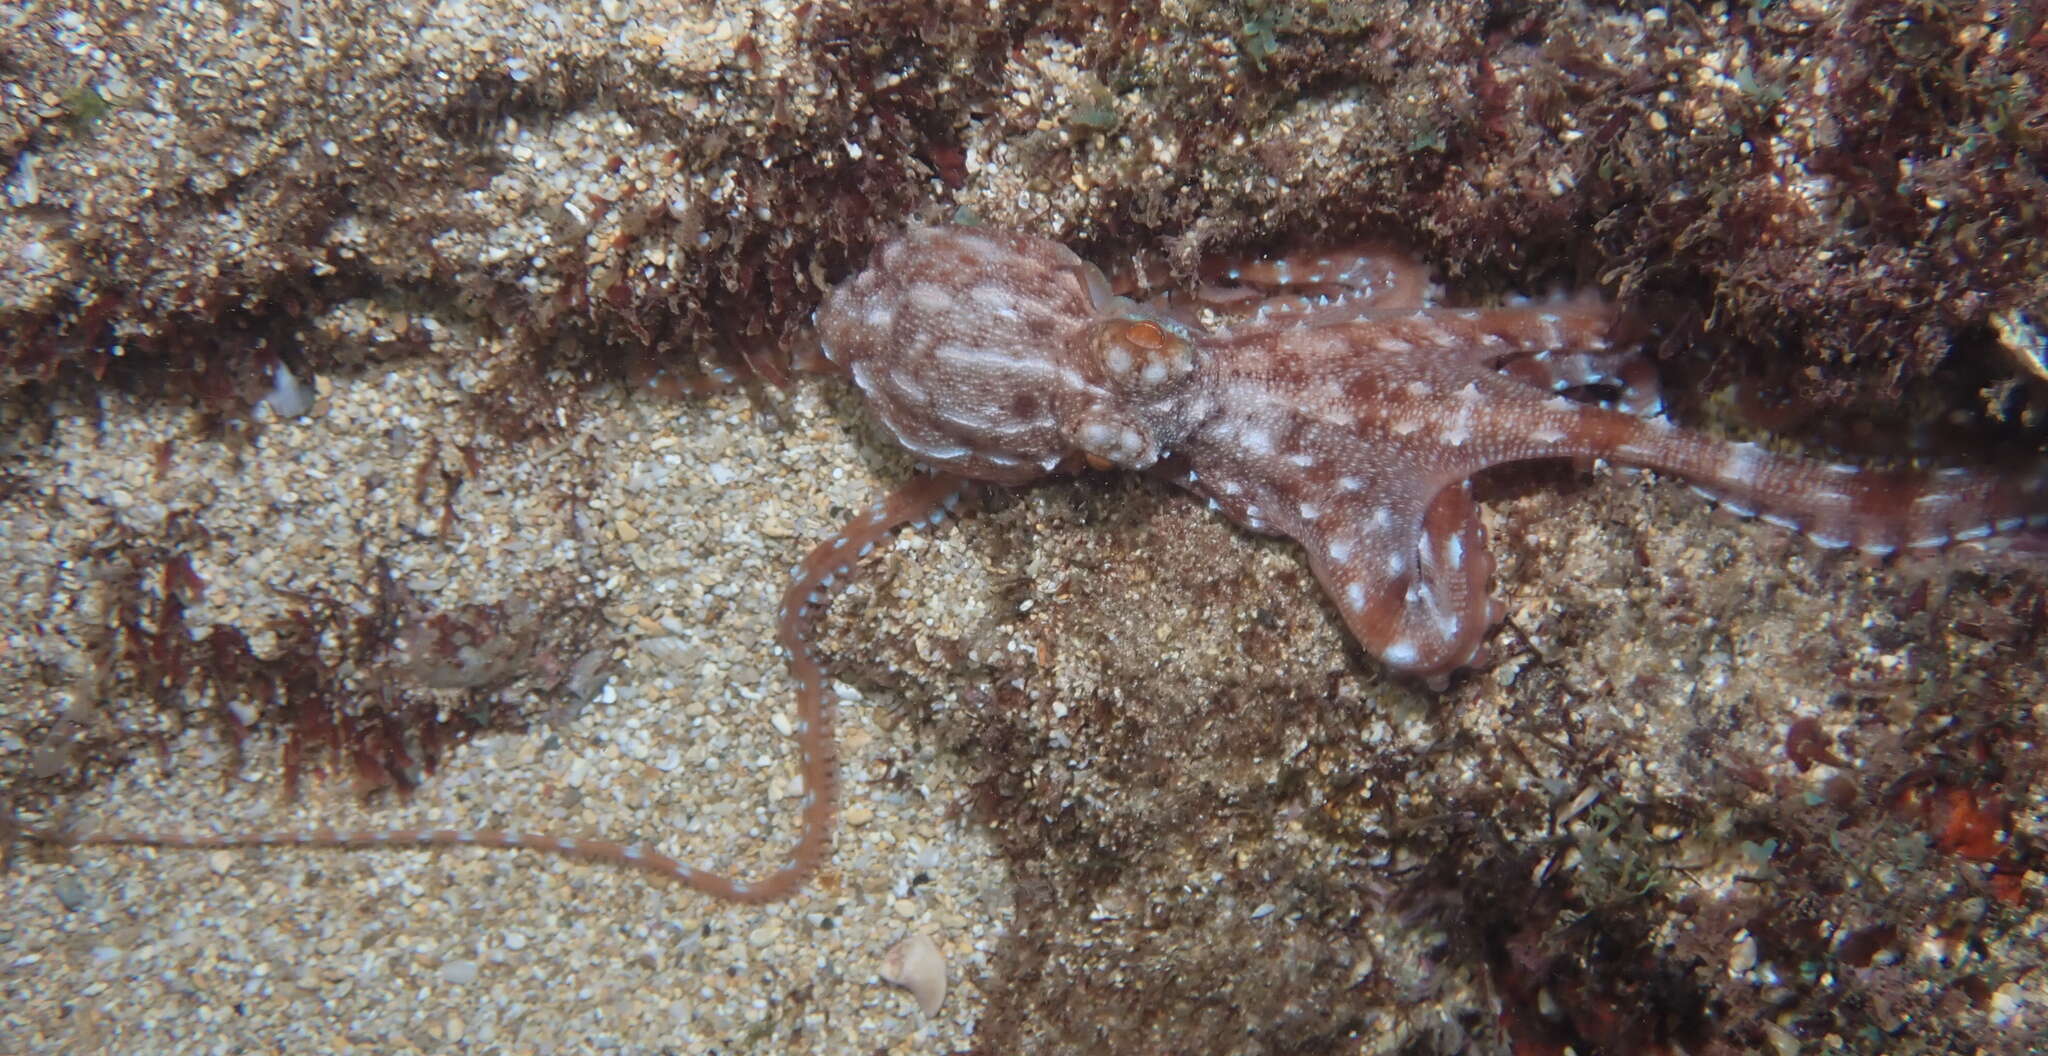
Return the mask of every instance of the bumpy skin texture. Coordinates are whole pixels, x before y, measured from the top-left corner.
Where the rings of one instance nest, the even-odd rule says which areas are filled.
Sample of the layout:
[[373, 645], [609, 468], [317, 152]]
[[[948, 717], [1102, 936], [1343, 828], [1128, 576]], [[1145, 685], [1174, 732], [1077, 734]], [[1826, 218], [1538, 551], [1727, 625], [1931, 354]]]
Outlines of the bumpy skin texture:
[[[1680, 431], [1662, 419], [1646, 363], [1609, 343], [1616, 316], [1603, 302], [1580, 300], [1485, 309], [1435, 307], [1421, 268], [1403, 255], [1372, 248], [1222, 268], [1199, 299], [1243, 317], [1205, 328], [1184, 312], [1114, 296], [1102, 274], [1059, 245], [1027, 234], [952, 227], [914, 228], [879, 249], [871, 266], [834, 292], [817, 319], [826, 358], [847, 369], [899, 441], [940, 472], [1012, 484], [1086, 465], [1157, 471], [1198, 493], [1243, 527], [1296, 539], [1356, 638], [1391, 669], [1435, 683], [1474, 660], [1499, 612], [1486, 583], [1493, 567], [1467, 482], [1480, 469], [1526, 460], [1597, 457], [1678, 475], [1736, 512], [1804, 532], [1818, 545], [1882, 555], [2048, 529], [2048, 470], [2010, 478], [1965, 471], [1883, 473], [1792, 458]], [[1612, 390], [1608, 407], [1556, 395], [1591, 386]]]

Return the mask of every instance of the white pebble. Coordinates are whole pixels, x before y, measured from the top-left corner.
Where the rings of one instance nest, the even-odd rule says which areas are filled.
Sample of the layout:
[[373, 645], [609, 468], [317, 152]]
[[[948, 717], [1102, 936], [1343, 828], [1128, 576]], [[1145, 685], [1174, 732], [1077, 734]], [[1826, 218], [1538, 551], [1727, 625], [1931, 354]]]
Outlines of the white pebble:
[[311, 409], [315, 396], [315, 390], [311, 385], [301, 382], [284, 363], [278, 362], [272, 375], [272, 389], [262, 398], [273, 414], [283, 419], [292, 419], [304, 415]]

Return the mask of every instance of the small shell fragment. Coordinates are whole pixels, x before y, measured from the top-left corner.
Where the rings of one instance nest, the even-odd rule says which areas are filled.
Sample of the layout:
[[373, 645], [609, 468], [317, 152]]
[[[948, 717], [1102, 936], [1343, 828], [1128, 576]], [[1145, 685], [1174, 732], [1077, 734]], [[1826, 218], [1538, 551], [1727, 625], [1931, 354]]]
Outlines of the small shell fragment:
[[881, 978], [886, 982], [909, 991], [916, 1000], [924, 1016], [935, 1015], [943, 1003], [947, 985], [945, 960], [936, 943], [926, 934], [914, 934], [895, 945], [885, 956], [880, 971]]

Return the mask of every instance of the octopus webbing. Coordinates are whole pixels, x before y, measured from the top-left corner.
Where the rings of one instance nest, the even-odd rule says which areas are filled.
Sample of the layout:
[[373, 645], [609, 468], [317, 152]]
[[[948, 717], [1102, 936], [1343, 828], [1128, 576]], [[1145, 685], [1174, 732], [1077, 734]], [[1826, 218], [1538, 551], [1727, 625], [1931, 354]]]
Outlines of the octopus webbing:
[[1882, 556], [2048, 531], [2048, 468], [2014, 478], [1967, 470], [1880, 472], [1795, 458], [1681, 431], [1664, 419], [1650, 364], [1614, 339], [1618, 313], [1592, 298], [1475, 309], [1437, 306], [1424, 268], [1401, 253], [1375, 247], [1217, 268], [1197, 297], [1203, 313], [1165, 301], [1136, 303], [1062, 244], [1028, 234], [958, 227], [916, 227], [879, 247], [871, 265], [834, 290], [816, 316], [824, 359], [849, 374], [895, 439], [931, 469], [875, 503], [796, 567], [783, 597], [777, 634], [792, 666], [803, 780], [801, 837], [785, 865], [750, 883], [686, 865], [643, 844], [492, 830], [303, 831], [228, 836], [21, 830], [44, 842], [205, 847], [280, 845], [323, 847], [483, 845], [576, 855], [646, 870], [720, 899], [759, 903], [793, 896], [828, 857], [837, 803], [833, 713], [811, 627], [833, 587], [897, 527], [941, 518], [972, 480], [1013, 486], [1086, 468], [1150, 471], [1189, 489], [1244, 528], [1296, 539], [1353, 636], [1389, 670], [1441, 688], [1453, 670], [1473, 664], [1502, 608], [1488, 592], [1493, 563], [1469, 483], [1475, 473], [1501, 463], [1594, 457], [1679, 476], [1725, 508], [1800, 532], [1820, 546]]

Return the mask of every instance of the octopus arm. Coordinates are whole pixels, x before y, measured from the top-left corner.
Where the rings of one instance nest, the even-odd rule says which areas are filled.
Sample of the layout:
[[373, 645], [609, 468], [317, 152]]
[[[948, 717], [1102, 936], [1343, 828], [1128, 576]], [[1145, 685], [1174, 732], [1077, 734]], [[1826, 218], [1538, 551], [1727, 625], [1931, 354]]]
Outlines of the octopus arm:
[[1384, 245], [1363, 244], [1325, 252], [1255, 260], [1220, 259], [1205, 264], [1200, 272], [1204, 283], [1195, 293], [1196, 302], [1246, 328], [1322, 326], [1345, 322], [1371, 312], [1409, 312], [1424, 308], [1429, 303], [1431, 286], [1426, 268], [1408, 254]]
[[272, 846], [323, 848], [482, 846], [526, 850], [607, 862], [652, 873], [719, 899], [746, 903], [765, 903], [789, 897], [819, 868], [830, 848], [837, 780], [830, 697], [825, 693], [822, 665], [810, 638], [815, 617], [835, 582], [850, 573], [852, 563], [898, 527], [920, 520], [935, 521], [957, 500], [965, 484], [952, 476], [920, 476], [872, 507], [812, 553], [798, 567], [785, 597], [779, 629], [780, 642], [789, 652], [798, 713], [796, 735], [801, 756], [804, 788], [801, 835], [787, 863], [753, 883], [693, 867], [641, 843], [490, 829], [295, 830], [221, 835], [167, 832], [74, 832], [19, 826], [0, 826], [28, 839], [66, 845], [136, 845], [187, 848], [226, 848]]
[[[795, 570], [780, 611], [778, 639], [789, 656], [791, 678], [796, 685], [797, 731], [805, 790], [801, 834], [789, 862], [747, 891], [753, 901], [770, 901], [791, 895], [816, 871], [828, 855], [837, 801], [837, 766], [831, 697], [825, 691], [823, 662], [811, 640], [816, 617], [835, 583], [847, 577], [854, 563], [901, 527], [918, 522], [937, 523], [958, 500], [968, 485], [958, 477], [941, 474], [916, 477], [867, 509], [832, 538], [818, 545]], [[726, 898], [734, 897], [730, 892], [712, 891]]]
[[1660, 382], [1654, 366], [1636, 350], [1622, 351], [1547, 351], [1513, 358], [1499, 365], [1502, 374], [1541, 392], [1558, 393], [1609, 390], [1612, 394], [1595, 399], [1598, 404], [1641, 417], [1652, 417], [1663, 413]]
[[1999, 537], [2015, 537], [2020, 545], [2037, 549], [2048, 536], [2048, 464], [2010, 475], [1966, 469], [1884, 471], [1780, 455], [1750, 444], [1730, 442], [1678, 430], [1665, 422], [1559, 400], [1526, 399], [1496, 412], [1518, 439], [1491, 452], [1486, 464], [1552, 457], [1596, 457], [1685, 478], [1700, 493], [1739, 515], [1758, 518], [1801, 533], [1826, 549], [1855, 549], [1881, 557], [1902, 550], [1932, 550]]
[[1335, 504], [1336, 528], [1303, 533], [1310, 566], [1356, 640], [1393, 672], [1421, 679], [1435, 688], [1442, 688], [1450, 672], [1473, 662], [1500, 610], [1488, 592], [1493, 566], [1484, 528], [1466, 482], [1460, 482], [1440, 491], [1403, 523], [1379, 524], [1386, 506], [1368, 498]]
[[1467, 482], [1414, 472], [1410, 460], [1385, 444], [1375, 448], [1335, 445], [1336, 430], [1310, 422], [1268, 456], [1253, 450], [1198, 447], [1190, 452], [1191, 486], [1231, 519], [1251, 530], [1283, 535], [1304, 547], [1311, 569], [1357, 641], [1388, 668], [1440, 686], [1445, 675], [1472, 662], [1498, 612], [1487, 594], [1493, 562]]

